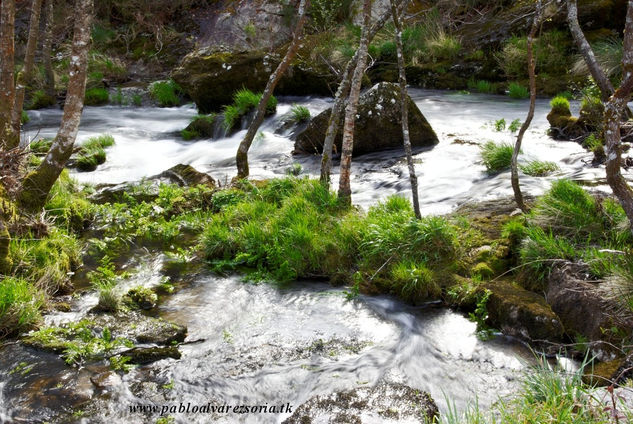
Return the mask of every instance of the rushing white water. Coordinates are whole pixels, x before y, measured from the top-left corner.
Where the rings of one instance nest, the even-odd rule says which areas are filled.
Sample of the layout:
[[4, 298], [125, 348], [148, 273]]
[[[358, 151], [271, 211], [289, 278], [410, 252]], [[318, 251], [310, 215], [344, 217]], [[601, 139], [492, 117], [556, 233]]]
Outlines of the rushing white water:
[[[224, 278], [203, 274], [193, 278], [159, 307], [159, 316], [189, 326], [188, 340], [202, 342], [180, 347], [184, 356], [179, 360], [166, 359], [134, 370], [117, 383], [101, 391], [90, 382], [90, 377], [107, 369], [103, 362], [78, 369], [68, 368], [57, 355], [34, 351], [15, 344], [0, 349], [0, 422], [73, 421], [72, 413], [88, 407], [88, 422], [153, 422], [158, 416], [129, 413], [129, 406], [137, 403], [157, 405], [188, 403], [255, 404], [290, 402], [295, 408], [310, 397], [386, 380], [403, 383], [430, 393], [445, 412], [447, 396], [460, 409], [477, 399], [483, 407], [518, 389], [518, 378], [532, 358], [525, 347], [503, 336], [484, 343], [475, 337], [475, 325], [456, 312], [432, 307], [413, 308], [386, 296], [363, 297], [347, 300], [342, 290], [316, 283], [298, 283], [288, 289], [243, 283], [236, 277]], [[503, 117], [508, 122], [525, 117], [529, 103], [500, 96], [458, 94], [412, 89], [410, 93], [437, 133], [441, 142], [435, 147], [415, 152], [423, 213], [445, 213], [464, 201], [489, 199], [511, 194], [508, 172], [489, 177], [479, 159], [479, 145], [488, 140], [512, 142], [513, 134], [494, 131], [492, 122]], [[96, 134], [111, 133], [117, 144], [107, 149], [108, 161], [92, 173], [74, 173], [81, 182], [112, 183], [141, 180], [179, 163], [190, 164], [223, 182], [234, 176], [234, 154], [244, 132], [219, 140], [182, 141], [179, 132], [197, 112], [191, 106], [168, 109], [109, 107], [85, 108], [80, 129], [79, 143]], [[534, 159], [556, 161], [562, 171], [546, 178], [521, 177], [525, 193], [540, 194], [554, 178], [566, 177], [604, 187], [604, 169], [587, 166], [592, 156], [575, 143], [554, 141], [546, 135], [548, 101], [538, 100], [535, 120], [525, 139], [521, 162]], [[318, 175], [320, 158], [315, 156], [292, 157], [293, 141], [273, 133], [280, 117], [295, 103], [308, 107], [313, 115], [327, 108], [332, 100], [319, 98], [281, 98], [277, 116], [267, 120], [249, 155], [251, 174], [255, 179], [283, 175], [294, 162], [301, 163], [305, 174]], [[407, 170], [400, 150], [355, 157], [352, 186], [354, 202], [366, 207], [394, 193], [410, 195]], [[150, 255], [133, 260], [141, 269], [121, 286], [157, 285], [161, 278], [162, 255]], [[30, 111], [31, 122], [26, 129], [27, 136], [54, 136], [61, 114], [59, 110]], [[47, 323], [73, 322], [86, 315], [98, 298], [89, 291], [72, 302], [72, 312], [49, 314]], [[212, 416], [222, 422], [279, 422], [284, 416]], [[175, 415], [178, 422], [210, 422], [207, 415]], [[32, 367], [28, 373], [10, 372], [24, 362]]]
[[[491, 177], [487, 174], [479, 156], [479, 145], [486, 141], [513, 142], [516, 136], [508, 131], [496, 132], [492, 123], [502, 117], [509, 123], [515, 119], [525, 120], [529, 102], [496, 95], [464, 94], [412, 89], [410, 93], [441, 139], [437, 146], [416, 152], [415, 158], [420, 187], [420, 195], [423, 213], [446, 213], [459, 204], [471, 200], [491, 199], [512, 194], [508, 171]], [[230, 137], [218, 140], [183, 141], [178, 133], [197, 112], [191, 105], [174, 109], [108, 107], [87, 107], [83, 115], [78, 140], [82, 142], [95, 134], [110, 133], [115, 137], [116, 145], [107, 149], [108, 159], [96, 172], [75, 174], [80, 181], [94, 183], [115, 183], [138, 180], [157, 174], [178, 163], [190, 164], [224, 183], [236, 174], [234, 156], [245, 131], [241, 131]], [[604, 167], [589, 167], [592, 155], [575, 142], [554, 141], [546, 133], [549, 126], [545, 118], [550, 108], [547, 99], [538, 99], [535, 118], [525, 137], [520, 163], [535, 159], [556, 162], [562, 170], [548, 177], [522, 176], [521, 183], [526, 193], [537, 195], [543, 192], [554, 179], [564, 177], [604, 187]], [[328, 107], [332, 100], [320, 98], [281, 98], [277, 115], [267, 120], [262, 127], [263, 136], [257, 137], [249, 153], [250, 169], [253, 178], [267, 178], [284, 175], [289, 166], [296, 162], [302, 165], [305, 174], [318, 175], [320, 158], [316, 156], [292, 156], [293, 142], [287, 138], [273, 133], [279, 119], [294, 103], [306, 106], [314, 115]], [[408, 172], [401, 151], [386, 151], [354, 158], [352, 182], [353, 202], [366, 207], [392, 194], [410, 195]], [[62, 112], [58, 110], [30, 111], [31, 121], [27, 127], [27, 135], [53, 136]], [[577, 110], [579, 105], [572, 103], [572, 108]], [[332, 182], [337, 186], [336, 174]]]

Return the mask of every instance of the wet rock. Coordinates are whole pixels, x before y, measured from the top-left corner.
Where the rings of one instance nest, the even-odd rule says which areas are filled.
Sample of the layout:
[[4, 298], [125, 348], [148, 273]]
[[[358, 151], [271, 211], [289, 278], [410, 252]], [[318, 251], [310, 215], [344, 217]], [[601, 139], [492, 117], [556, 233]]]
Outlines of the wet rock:
[[121, 312], [112, 315], [108, 314], [94, 315], [94, 321], [95, 325], [102, 328], [109, 327], [113, 337], [123, 337], [141, 343], [149, 343], [161, 345], [169, 345], [173, 342], [183, 342], [186, 337], [187, 331], [186, 327], [160, 319], [145, 316], [137, 312]]
[[503, 333], [529, 341], [562, 341], [564, 330], [560, 320], [550, 307], [542, 296], [524, 289], [507, 281], [492, 281], [483, 285], [491, 293], [487, 304], [487, 308], [489, 316], [488, 320], [490, 325], [501, 329]]
[[342, 392], [338, 392], [327, 395], [315, 396], [297, 408], [291, 416], [285, 420], [283, 424], [334, 423], [370, 423], [431, 422], [439, 415], [438, 409], [434, 401], [428, 393], [400, 384], [383, 382], [374, 387], [361, 387]]
[[[278, 65], [285, 50], [281, 49], [279, 53], [269, 53], [250, 49], [237, 51], [219, 50], [215, 46], [195, 51], [187, 55], [173, 72], [172, 77], [192, 99], [196, 104], [201, 113], [218, 112], [224, 106], [232, 103], [234, 94], [238, 89], [246, 88], [255, 92], [263, 91], [270, 75]], [[310, 62], [301, 60], [299, 54], [279, 82], [275, 90], [275, 95], [331, 95], [336, 79], [326, 66], [315, 61]]]
[[122, 383], [121, 377], [116, 373], [112, 371], [109, 371], [98, 374], [91, 377], [90, 380], [97, 388], [101, 389], [105, 389], [109, 387], [113, 387], [118, 385]]
[[[402, 135], [400, 101], [400, 90], [398, 85], [390, 83], [381, 83], [376, 85], [362, 94], [359, 101], [355, 131], [354, 147], [353, 152], [355, 156], [382, 150], [398, 148], [402, 150], [403, 142]], [[310, 154], [322, 152], [324, 140], [331, 112], [330, 108], [312, 119], [305, 130], [298, 135], [295, 144], [295, 153], [306, 153]], [[414, 102], [408, 98], [409, 124], [411, 143], [413, 147], [432, 146], [439, 142], [436, 134]], [[342, 137], [344, 118], [342, 114], [338, 135], [335, 141], [336, 152], [341, 152]]]
[[[633, 320], [629, 317], [623, 316], [618, 305], [614, 302], [605, 299], [597, 289], [597, 284], [588, 281], [592, 279], [587, 265], [568, 262], [554, 266], [549, 278], [546, 298], [552, 309], [560, 318], [567, 332], [571, 335], [580, 335], [590, 342], [597, 342], [591, 345], [593, 352], [603, 360], [613, 359], [610, 353], [614, 349], [607, 343], [601, 343], [600, 341], [618, 344], [622, 336], [630, 335], [633, 328]], [[613, 332], [609, 329], [620, 329]]]
[[154, 291], [148, 288], [142, 287], [136, 287], [129, 290], [125, 296], [126, 300], [134, 306], [146, 310], [151, 309], [155, 307], [157, 303], [158, 297]]
[[170, 182], [183, 186], [207, 185], [213, 187], [215, 186], [215, 180], [207, 174], [198, 171], [190, 165], [179, 164], [171, 168], [154, 177], [149, 178], [166, 179]]
[[123, 352], [124, 356], [130, 357], [130, 362], [136, 364], [144, 365], [164, 359], [168, 358], [179, 359], [181, 358], [181, 354], [177, 347], [172, 346], [168, 347], [158, 347], [136, 348]]

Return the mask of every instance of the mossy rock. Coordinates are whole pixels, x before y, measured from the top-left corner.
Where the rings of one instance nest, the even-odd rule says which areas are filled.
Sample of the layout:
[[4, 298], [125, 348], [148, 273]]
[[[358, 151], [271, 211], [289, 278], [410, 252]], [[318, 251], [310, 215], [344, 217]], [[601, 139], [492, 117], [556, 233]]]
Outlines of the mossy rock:
[[223, 122], [223, 115], [210, 114], [212, 115], [200, 115], [194, 118], [186, 128], [182, 131], [182, 135], [185, 140], [189, 140], [203, 138], [214, 138], [217, 126]]
[[127, 311], [114, 314], [97, 314], [90, 316], [97, 328], [109, 327], [113, 337], [123, 337], [139, 343], [150, 343], [160, 345], [170, 345], [174, 342], [183, 342], [187, 333], [187, 328], [183, 326], [160, 319], [146, 316], [134, 311]]
[[[219, 112], [223, 106], [231, 104], [233, 93], [240, 89], [245, 88], [255, 92], [263, 91], [270, 76], [279, 63], [283, 54], [248, 51], [233, 52], [202, 49], [193, 52], [186, 56], [172, 73], [172, 78], [194, 101], [201, 113]], [[276, 87], [275, 94], [286, 95], [319, 95], [330, 96], [336, 88], [336, 77], [323, 65], [307, 62], [300, 59], [295, 59]]]
[[138, 347], [124, 352], [124, 356], [130, 357], [130, 362], [136, 364], [143, 365], [158, 361], [159, 360], [170, 358], [175, 359], [181, 359], [181, 354], [177, 347], [173, 346], [167, 347], [156, 347], [142, 348]]
[[492, 268], [485, 262], [478, 262], [472, 269], [472, 275], [480, 278], [484, 280], [488, 280], [492, 278], [495, 274]]
[[490, 291], [490, 295], [487, 306], [489, 316], [488, 324], [496, 328], [500, 328], [504, 334], [514, 336], [529, 341], [546, 340], [556, 342], [562, 340], [564, 332], [563, 326], [559, 318], [552, 310], [543, 297], [533, 292], [528, 291], [509, 281], [502, 280], [485, 283], [482, 287]]
[[157, 294], [152, 290], [148, 288], [144, 287], [136, 287], [129, 290], [123, 298], [130, 304], [142, 309], [146, 310], [154, 308], [157, 304], [158, 298]]
[[620, 358], [613, 360], [588, 365], [584, 368], [584, 372], [582, 378], [583, 382], [586, 384], [599, 387], [603, 387], [611, 385], [612, 381], [617, 377], [616, 373], [620, 367], [624, 359]]
[[215, 187], [216, 183], [214, 179], [206, 173], [200, 172], [190, 165], [178, 164], [156, 176], [149, 179], [159, 178], [162, 179], [167, 179], [172, 183], [177, 184], [180, 186], [188, 186], [205, 185], [211, 187]]
[[[400, 98], [400, 89], [398, 85], [390, 83], [379, 83], [361, 95], [359, 102], [355, 126], [353, 156], [389, 149], [402, 149], [403, 143], [401, 121]], [[329, 108], [312, 119], [304, 131], [299, 134], [295, 143], [295, 153], [321, 153], [331, 111]], [[415, 147], [432, 146], [439, 142], [436, 134], [415, 103], [409, 97], [407, 105], [409, 114], [409, 124], [411, 144]], [[335, 147], [337, 152], [341, 151], [344, 116], [342, 113], [338, 134], [335, 140]]]

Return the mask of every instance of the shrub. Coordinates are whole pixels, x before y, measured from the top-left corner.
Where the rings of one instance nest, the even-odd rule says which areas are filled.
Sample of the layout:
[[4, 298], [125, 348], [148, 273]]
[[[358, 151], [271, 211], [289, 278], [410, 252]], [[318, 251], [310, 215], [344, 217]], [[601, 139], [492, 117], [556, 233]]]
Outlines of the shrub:
[[180, 105], [181, 103], [180, 95], [181, 91], [180, 87], [172, 80], [165, 81], [160, 81], [152, 83], [149, 87], [150, 96], [157, 102], [160, 107], [172, 107]]
[[520, 84], [515, 82], [511, 82], [509, 86], [508, 90], [508, 94], [511, 98], [520, 99], [530, 98], [530, 93], [528, 89]]
[[[224, 110], [224, 124], [226, 129], [229, 130], [233, 129], [238, 123], [239, 119], [250, 111], [257, 107], [262, 96], [262, 93], [254, 93], [247, 89], [243, 88], [234, 93], [233, 98], [233, 104], [226, 106]], [[266, 111], [266, 115], [275, 113], [277, 105], [277, 100], [275, 96], [271, 96], [267, 104]]]
[[527, 175], [537, 177], [541, 177], [546, 176], [556, 171], [560, 170], [557, 164], [553, 162], [535, 160], [529, 162], [525, 165], [520, 166], [520, 169]]
[[568, 99], [564, 97], [560, 96], [556, 96], [550, 101], [550, 105], [552, 109], [552, 112], [559, 114], [570, 114], [570, 104]]
[[498, 145], [491, 140], [483, 145], [480, 152], [483, 163], [489, 174], [493, 174], [498, 173], [510, 168], [512, 155], [514, 148], [512, 145], [504, 143]]
[[95, 106], [102, 105], [108, 103], [109, 99], [108, 91], [104, 88], [91, 88], [86, 90], [85, 95], [85, 104], [89, 106]]
[[[537, 74], [542, 73], [554, 75], [564, 75], [567, 70], [570, 58], [568, 52], [571, 45], [569, 35], [565, 32], [557, 30], [545, 32], [534, 42], [534, 49], [537, 69], [536, 70]], [[497, 60], [507, 76], [511, 78], [523, 79], [528, 77], [527, 70], [527, 37], [523, 36], [521, 37], [513, 36], [506, 43], [502, 50], [497, 56]]]
[[0, 283], [0, 339], [17, 334], [29, 329], [40, 320], [40, 315], [39, 310], [42, 305], [44, 300], [42, 294], [30, 283], [22, 279], [11, 277], [5, 277]]

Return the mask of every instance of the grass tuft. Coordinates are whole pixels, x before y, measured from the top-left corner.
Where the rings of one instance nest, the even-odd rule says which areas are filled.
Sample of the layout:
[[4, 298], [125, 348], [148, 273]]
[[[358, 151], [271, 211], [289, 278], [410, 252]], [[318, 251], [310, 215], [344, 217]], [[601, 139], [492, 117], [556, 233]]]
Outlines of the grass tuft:
[[490, 140], [481, 147], [481, 156], [483, 163], [489, 174], [495, 174], [501, 172], [510, 168], [512, 155], [514, 148], [512, 145], [504, 143], [500, 144], [497, 144]]
[[541, 177], [546, 176], [552, 173], [561, 170], [556, 163], [547, 161], [543, 161], [533, 160], [524, 165], [521, 165], [520, 168], [526, 175], [537, 177]]

